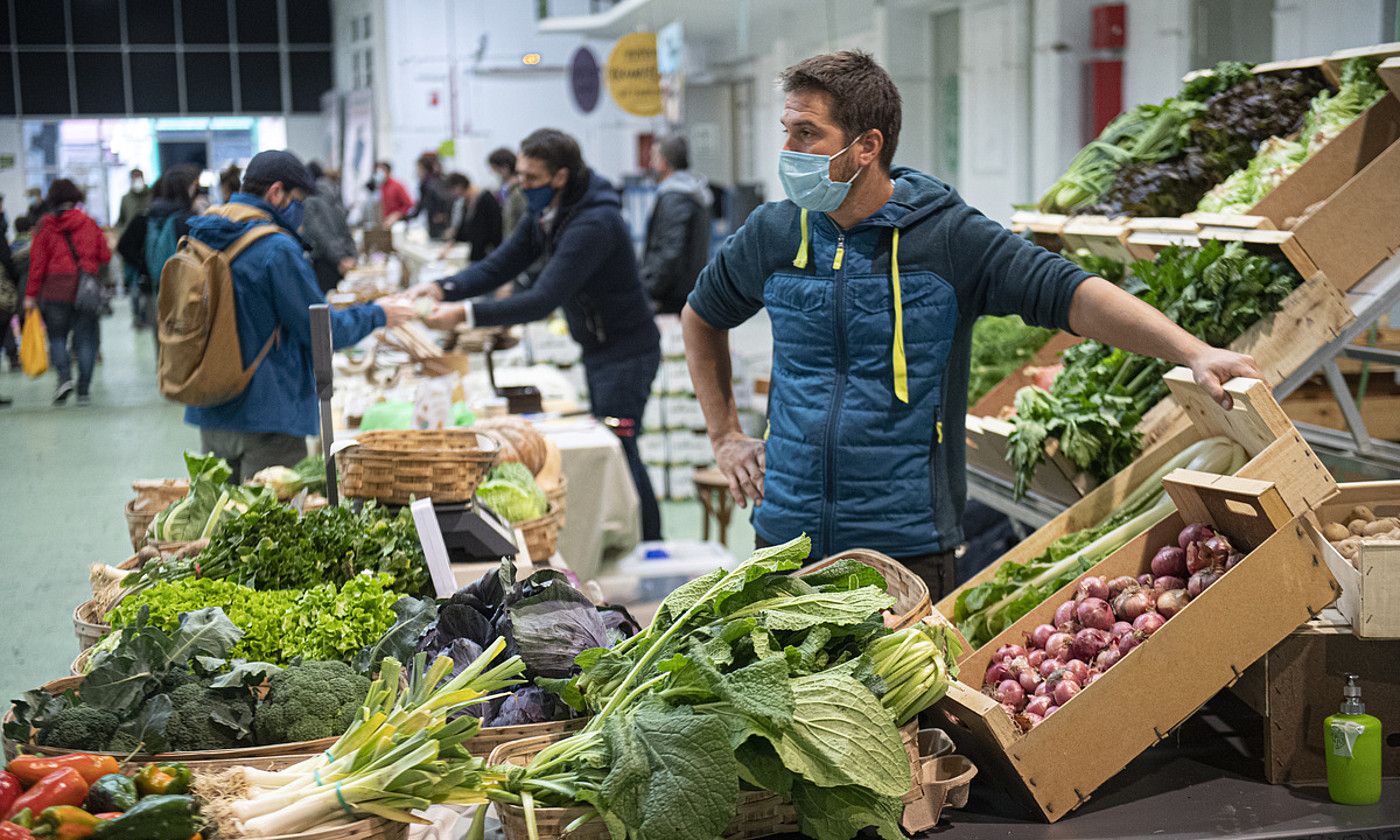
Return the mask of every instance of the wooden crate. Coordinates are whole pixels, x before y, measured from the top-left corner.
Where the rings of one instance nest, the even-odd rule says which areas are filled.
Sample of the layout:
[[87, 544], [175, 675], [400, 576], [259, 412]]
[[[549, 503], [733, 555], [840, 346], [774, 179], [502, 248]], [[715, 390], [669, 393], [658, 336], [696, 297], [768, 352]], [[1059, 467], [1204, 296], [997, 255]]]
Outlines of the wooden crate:
[[1017, 211], [1012, 214], [1010, 229], [1015, 233], [1024, 235], [1028, 232], [1033, 243], [1057, 253], [1064, 248], [1064, 242], [1061, 235], [1063, 227], [1070, 217], [1063, 214], [1051, 214], [1032, 211]]
[[1387, 729], [1382, 744], [1382, 773], [1386, 776], [1400, 776], [1400, 738], [1394, 734], [1395, 721], [1400, 721], [1400, 639], [1358, 639], [1346, 619], [1331, 609], [1299, 628], [1248, 669], [1231, 690], [1264, 718], [1263, 759], [1266, 780], [1273, 784], [1320, 782], [1326, 778], [1323, 720], [1339, 710], [1346, 673], [1358, 673], [1367, 713], [1380, 717]]
[[1395, 57], [1400, 55], [1400, 42], [1391, 42], [1340, 50], [1325, 57], [1323, 61], [1323, 70], [1333, 84], [1339, 84], [1342, 67], [1347, 60], [1357, 57], [1367, 57], [1384, 59], [1388, 61]]
[[1102, 484], [937, 603], [935, 609], [952, 620], [957, 597], [965, 590], [994, 578], [999, 567], [1007, 562], [1024, 563], [1039, 556], [1056, 540], [1069, 533], [1097, 525], [1119, 508], [1124, 500], [1140, 483], [1193, 443], [1214, 436], [1225, 436], [1240, 444], [1251, 458], [1237, 473], [1238, 477], [1272, 481], [1285, 502], [1294, 514], [1317, 508], [1337, 492], [1335, 480], [1285, 415], [1265, 384], [1253, 379], [1234, 379], [1225, 386], [1235, 402], [1231, 411], [1224, 410], [1196, 385], [1189, 371], [1178, 367], [1164, 377], [1182, 411], [1183, 424], [1170, 436], [1146, 450], [1132, 465]]
[[[1140, 753], [1157, 743], [1221, 689], [1235, 682], [1246, 668], [1333, 600], [1340, 589], [1313, 544], [1304, 519], [1293, 514], [1279, 487], [1271, 483], [1176, 470], [1164, 483], [1180, 510], [1112, 554], [1086, 574], [1113, 576], [1145, 572], [1159, 546], [1173, 543], [1186, 522], [1209, 521], [1247, 553], [1243, 560], [1100, 678], [1037, 727], [1023, 734], [994, 699], [958, 681], [936, 708], [942, 726], [1003, 795], [1051, 823], [1075, 809]], [[969, 681], [979, 683], [998, 644], [1021, 639], [1036, 625], [1051, 621], [1056, 607], [1076, 591], [1077, 579], [1003, 632], [999, 638], [960, 664]], [[1113, 736], [1097, 740], [1092, 749], [1077, 749], [1087, 734], [1108, 724]], [[1228, 637], [1229, 644], [1209, 643]]]
[[1083, 248], [1094, 254], [1126, 263], [1136, 259], [1127, 246], [1128, 231], [1126, 219], [1110, 219], [1105, 216], [1071, 216], [1062, 227], [1060, 235], [1065, 247], [1071, 249]]
[[[1351, 624], [1358, 637], [1370, 639], [1400, 639], [1400, 542], [1382, 541], [1363, 543], [1355, 564], [1345, 558], [1318, 533], [1319, 550], [1343, 588], [1336, 607]], [[1372, 481], [1341, 484], [1337, 495], [1316, 511], [1315, 520], [1319, 527], [1329, 522], [1345, 522], [1347, 514], [1358, 505], [1368, 506], [1379, 516], [1400, 516], [1400, 481]]]

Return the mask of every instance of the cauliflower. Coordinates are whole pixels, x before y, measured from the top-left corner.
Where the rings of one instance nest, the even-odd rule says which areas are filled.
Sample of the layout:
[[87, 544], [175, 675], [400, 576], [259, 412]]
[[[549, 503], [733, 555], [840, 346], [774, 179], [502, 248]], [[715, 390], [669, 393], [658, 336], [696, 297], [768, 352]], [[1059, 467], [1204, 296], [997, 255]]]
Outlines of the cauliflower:
[[253, 727], [255, 742], [261, 745], [305, 741], [341, 735], [353, 722], [365, 699], [371, 681], [342, 662], [314, 661], [288, 667], [270, 678], [268, 692], [255, 714]]

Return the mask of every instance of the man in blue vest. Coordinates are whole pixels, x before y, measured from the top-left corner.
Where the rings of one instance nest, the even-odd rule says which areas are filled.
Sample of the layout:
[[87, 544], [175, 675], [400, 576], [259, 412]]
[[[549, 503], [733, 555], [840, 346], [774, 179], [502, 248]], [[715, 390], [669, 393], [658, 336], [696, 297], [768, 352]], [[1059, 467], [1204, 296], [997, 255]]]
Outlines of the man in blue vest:
[[[900, 95], [887, 73], [865, 52], [843, 52], [806, 59], [783, 72], [785, 142], [778, 169], [788, 200], [760, 206], [700, 275], [682, 316], [689, 366], [717, 460], [737, 503], [754, 502], [753, 524], [760, 543], [780, 543], [805, 532], [812, 538], [814, 558], [862, 546], [897, 557], [928, 582], [935, 601], [952, 588], [953, 550], [962, 539], [960, 521], [965, 500], [964, 424], [972, 326], [980, 315], [1018, 314], [1028, 323], [1071, 331], [1129, 350], [1191, 366], [1200, 385], [1226, 403], [1222, 383], [1235, 376], [1260, 376], [1252, 358], [1201, 343], [1137, 297], [1014, 235], [963, 202], [952, 188], [921, 172], [892, 165], [901, 123]], [[730, 379], [728, 332], [763, 308], [770, 314], [774, 342], [767, 441], [747, 437], [740, 429]]]

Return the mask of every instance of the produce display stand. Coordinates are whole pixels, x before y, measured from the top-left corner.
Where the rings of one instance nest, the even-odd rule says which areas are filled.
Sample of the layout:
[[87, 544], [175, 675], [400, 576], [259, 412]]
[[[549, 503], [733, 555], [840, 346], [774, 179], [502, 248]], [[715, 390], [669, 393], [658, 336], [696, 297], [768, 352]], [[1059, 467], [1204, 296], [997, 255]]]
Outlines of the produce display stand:
[[[1054, 822], [1087, 801], [1094, 791], [1145, 750], [1164, 739], [1217, 692], [1238, 680], [1246, 668], [1338, 597], [1340, 587], [1320, 559], [1304, 515], [1293, 510], [1278, 484], [1178, 470], [1163, 482], [1179, 510], [1084, 573], [1111, 577], [1145, 572], [1160, 545], [1175, 544], [1179, 530], [1189, 522], [1210, 522], [1245, 552], [1245, 558], [1094, 683], [1029, 732], [1022, 733], [998, 702], [963, 682], [953, 682], [935, 712], [958, 747], [1003, 794], [1047, 821]], [[1078, 578], [1008, 628], [960, 666], [966, 679], [975, 683], [986, 670], [997, 646], [1023, 637], [1033, 626], [1050, 621], [1059, 603], [1076, 592]], [[1105, 730], [1112, 733], [1081, 750], [1087, 733]]]
[[[1320, 552], [1343, 588], [1336, 606], [1357, 637], [1364, 639], [1400, 639], [1400, 541], [1368, 541], [1362, 543], [1354, 565], [1318, 534], [1317, 539]], [[1357, 505], [1365, 505], [1381, 516], [1400, 515], [1400, 480], [1340, 484], [1338, 495], [1316, 511], [1315, 522], [1318, 526], [1330, 522], [1346, 522], [1348, 513]]]
[[1197, 385], [1187, 369], [1176, 368], [1163, 377], [1182, 411], [1183, 421], [1175, 431], [1148, 449], [1131, 465], [1043, 525], [1038, 530], [937, 603], [934, 608], [951, 620], [959, 594], [994, 577], [1003, 562], [1023, 563], [1042, 554], [1051, 543], [1069, 533], [1098, 524], [1113, 513], [1134, 488], [1174, 456], [1199, 440], [1222, 435], [1241, 445], [1250, 459], [1237, 473], [1237, 477], [1275, 482], [1282, 498], [1294, 515], [1318, 507], [1336, 492], [1336, 482], [1274, 400], [1263, 381], [1237, 378], [1224, 386], [1235, 402], [1232, 410], [1226, 412]]

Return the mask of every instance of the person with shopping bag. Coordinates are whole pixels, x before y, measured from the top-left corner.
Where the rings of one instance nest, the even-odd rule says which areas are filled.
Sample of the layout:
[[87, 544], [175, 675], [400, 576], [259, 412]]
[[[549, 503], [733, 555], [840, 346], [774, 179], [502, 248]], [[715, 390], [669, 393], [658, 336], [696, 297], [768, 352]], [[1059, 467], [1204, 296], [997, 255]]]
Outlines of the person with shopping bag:
[[111, 252], [104, 235], [94, 220], [78, 206], [85, 200], [81, 189], [69, 179], [57, 179], [50, 185], [46, 203], [49, 208], [37, 230], [30, 250], [29, 279], [25, 300], [26, 320], [24, 341], [28, 341], [29, 313], [38, 308], [48, 333], [50, 362], [59, 380], [53, 398], [53, 405], [63, 405], [74, 391], [69, 346], [70, 335], [79, 370], [76, 386], [78, 405], [90, 402], [89, 391], [100, 342], [99, 321], [109, 292], [103, 279]]

